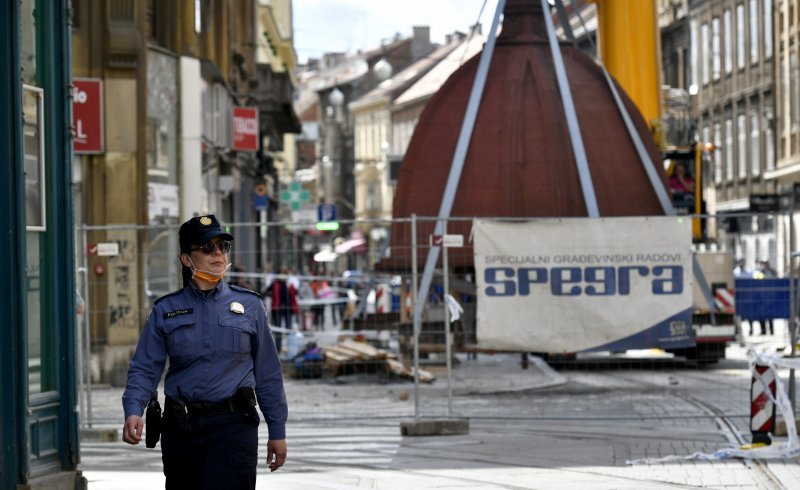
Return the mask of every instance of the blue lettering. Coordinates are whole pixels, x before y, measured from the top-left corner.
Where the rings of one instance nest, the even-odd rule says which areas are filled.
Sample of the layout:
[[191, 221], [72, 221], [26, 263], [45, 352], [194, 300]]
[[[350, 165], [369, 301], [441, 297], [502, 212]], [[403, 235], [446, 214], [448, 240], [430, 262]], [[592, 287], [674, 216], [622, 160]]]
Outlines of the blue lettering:
[[498, 291], [494, 286], [488, 286], [485, 293], [489, 296], [512, 296], [516, 294], [516, 286], [515, 281], [511, 280], [504, 281], [497, 278], [497, 273], [502, 272], [507, 277], [513, 277], [515, 272], [513, 268], [487, 268], [485, 271], [485, 280], [487, 284], [496, 284], [502, 286], [502, 291]]
[[587, 267], [584, 273], [584, 279], [586, 283], [602, 284], [602, 291], [598, 291], [596, 287], [593, 285], [586, 286], [584, 290], [587, 295], [594, 296], [605, 296], [614, 295], [616, 291], [616, 277], [614, 267]]
[[553, 295], [560, 296], [577, 296], [581, 294], [581, 288], [578, 286], [571, 287], [568, 292], [563, 289], [564, 284], [575, 284], [581, 282], [581, 269], [577, 267], [559, 267], [552, 269], [551, 280], [551, 291]]
[[618, 281], [619, 295], [630, 295], [630, 276], [632, 271], [637, 272], [640, 276], [645, 277], [648, 275], [649, 271], [647, 267], [643, 266], [623, 266], [619, 268], [618, 274], [619, 276]]
[[484, 270], [484, 277], [486, 285], [486, 294], [493, 297], [528, 296], [532, 294], [532, 285], [540, 284], [545, 287], [549, 283], [551, 294], [555, 296], [596, 296], [631, 295], [632, 283], [638, 277], [645, 278], [651, 275], [650, 288], [653, 295], [678, 295], [684, 292], [684, 268], [677, 265], [661, 265], [650, 268], [642, 265], [615, 267], [611, 266], [579, 267], [526, 267], [522, 268], [504, 267], [489, 267]]
[[543, 284], [548, 282], [548, 271], [544, 268], [520, 268], [518, 271], [518, 276], [519, 296], [528, 296], [530, 293], [530, 284]]
[[683, 291], [683, 268], [678, 266], [655, 266], [652, 270], [654, 276], [661, 276], [662, 273], [669, 272], [669, 277], [662, 279], [654, 279], [652, 285], [652, 292], [657, 295], [674, 294], [681, 294]]

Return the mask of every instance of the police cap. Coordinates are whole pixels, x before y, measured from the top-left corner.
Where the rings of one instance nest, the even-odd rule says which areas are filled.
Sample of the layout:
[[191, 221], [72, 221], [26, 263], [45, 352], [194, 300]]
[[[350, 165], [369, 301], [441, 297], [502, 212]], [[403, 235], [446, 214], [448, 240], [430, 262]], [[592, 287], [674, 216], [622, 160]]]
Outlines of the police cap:
[[185, 222], [180, 228], [179, 237], [181, 252], [189, 253], [192, 245], [201, 245], [206, 243], [212, 239], [219, 236], [226, 240], [233, 240], [233, 235], [223, 232], [218, 221], [214, 215], [207, 215], [205, 216], [196, 216]]

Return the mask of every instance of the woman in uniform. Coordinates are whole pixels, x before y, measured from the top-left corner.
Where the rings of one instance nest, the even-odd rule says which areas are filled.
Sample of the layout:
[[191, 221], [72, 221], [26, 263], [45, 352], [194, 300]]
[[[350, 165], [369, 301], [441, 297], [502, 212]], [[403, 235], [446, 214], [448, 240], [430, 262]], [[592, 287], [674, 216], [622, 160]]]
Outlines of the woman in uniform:
[[[183, 267], [184, 288], [167, 295], [156, 301], [148, 318], [131, 362], [123, 402], [125, 417], [123, 440], [130, 444], [138, 444], [143, 436], [143, 410], [157, 395], [157, 387], [168, 358], [169, 364], [164, 387], [166, 398], [161, 428], [162, 457], [167, 489], [189, 488], [204, 489], [254, 489], [258, 456], [257, 430], [260, 420], [255, 406], [259, 406], [268, 426], [267, 464], [272, 472], [281, 467], [286, 457], [285, 425], [288, 413], [280, 365], [261, 297], [249, 289], [228, 285], [221, 280], [230, 265], [228, 258], [233, 236], [223, 231], [214, 215], [191, 218], [180, 227], [180, 260]], [[154, 421], [148, 420], [148, 431], [155, 427]]]

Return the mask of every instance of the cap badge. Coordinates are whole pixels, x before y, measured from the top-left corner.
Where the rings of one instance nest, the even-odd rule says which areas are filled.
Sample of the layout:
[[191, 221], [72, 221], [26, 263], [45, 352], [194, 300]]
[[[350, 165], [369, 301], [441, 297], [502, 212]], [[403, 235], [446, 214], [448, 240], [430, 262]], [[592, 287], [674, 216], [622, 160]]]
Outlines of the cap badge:
[[241, 303], [237, 302], [232, 302], [230, 305], [230, 311], [234, 313], [241, 314], [243, 314], [245, 310], [244, 311], [244, 307]]
[[201, 217], [200, 220], [199, 220], [202, 225], [209, 225], [213, 222], [212, 221], [209, 217], [205, 216], [203, 217]]

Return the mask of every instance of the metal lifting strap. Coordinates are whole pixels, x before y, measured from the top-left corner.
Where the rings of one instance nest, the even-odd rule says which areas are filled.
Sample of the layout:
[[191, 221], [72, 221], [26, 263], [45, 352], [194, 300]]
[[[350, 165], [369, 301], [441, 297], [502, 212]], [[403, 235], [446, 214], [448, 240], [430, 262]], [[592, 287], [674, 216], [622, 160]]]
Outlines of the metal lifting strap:
[[568, 40], [577, 48], [577, 44], [571, 27], [570, 20], [563, 3], [563, 0], [555, 0], [555, 6], [559, 20], [565, 35]]
[[605, 66], [601, 64], [600, 66], [618, 109], [622, 117], [629, 135], [634, 144], [636, 151], [665, 214], [670, 216], [676, 214], [671, 200], [651, 158], [645, 147], [640, 135], [634, 125], [629, 113], [623, 103], [616, 87]]
[[569, 131], [571, 141], [584, 199], [589, 217], [595, 218], [599, 217], [599, 210], [589, 167], [586, 155], [576, 111], [572, 97], [564, 64], [552, 19], [549, 13], [549, 5], [547, 0], [540, 0], [543, 12], [557, 80]]
[[[434, 234], [441, 235], [444, 229], [443, 220], [449, 218], [471, 138], [484, 89], [496, 41], [500, 19], [505, 7], [505, 0], [499, 0], [488, 38], [483, 50], [464, 117], [444, 194], [442, 200]], [[415, 330], [419, 329], [421, 316], [432, 280], [433, 271], [438, 258], [441, 246], [432, 246], [429, 250], [416, 302], [414, 317], [414, 326]]]

